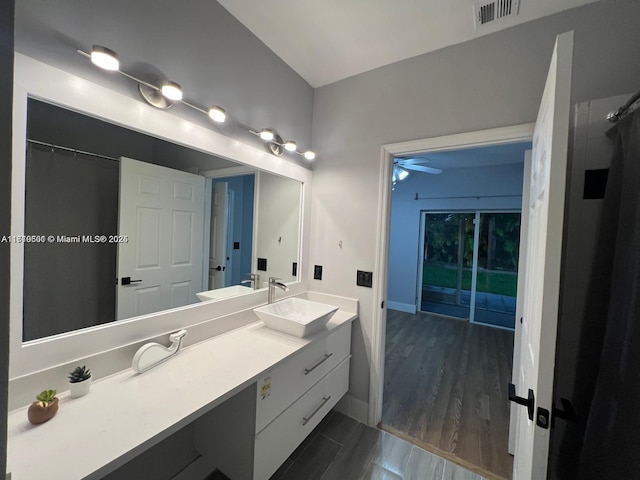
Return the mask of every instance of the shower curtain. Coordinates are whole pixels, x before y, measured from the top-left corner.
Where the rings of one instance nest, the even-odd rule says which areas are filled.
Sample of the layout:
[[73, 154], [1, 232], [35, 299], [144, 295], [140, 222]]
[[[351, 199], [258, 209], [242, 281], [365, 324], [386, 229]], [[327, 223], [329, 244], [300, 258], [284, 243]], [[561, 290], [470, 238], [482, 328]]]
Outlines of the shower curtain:
[[[109, 322], [115, 319], [116, 244], [103, 243], [64, 243], [56, 241], [24, 244], [23, 342]], [[25, 190], [25, 235], [64, 236], [113, 234], [117, 232], [118, 209], [119, 167], [118, 162], [33, 144], [29, 144], [26, 161]]]
[[586, 423], [578, 472], [578, 479], [640, 479], [640, 109], [622, 119], [608, 134], [615, 135], [615, 146], [603, 208], [603, 238], [610, 238], [610, 243], [600, 243], [601, 259], [607, 262], [593, 279], [594, 284], [608, 289], [608, 309], [603, 326], [604, 334], [599, 352], [592, 351], [598, 371], [593, 398]]

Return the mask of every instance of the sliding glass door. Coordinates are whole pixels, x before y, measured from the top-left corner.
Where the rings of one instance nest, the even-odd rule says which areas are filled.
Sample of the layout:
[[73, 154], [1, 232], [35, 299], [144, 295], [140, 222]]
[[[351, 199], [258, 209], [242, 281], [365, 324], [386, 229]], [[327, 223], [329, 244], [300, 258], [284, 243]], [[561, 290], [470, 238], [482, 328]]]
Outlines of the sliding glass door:
[[465, 319], [474, 322], [514, 329], [520, 219], [520, 212], [493, 212], [475, 211], [471, 212], [423, 212], [421, 230], [422, 241], [419, 298], [420, 310]]
[[479, 212], [479, 222], [477, 276], [473, 318], [475, 322], [510, 328], [514, 328], [516, 300], [520, 221], [520, 213], [487, 213]]
[[471, 212], [434, 213], [426, 212], [423, 215], [423, 228], [421, 310], [461, 318], [469, 318], [471, 301], [470, 293], [473, 258], [474, 222], [475, 213]]

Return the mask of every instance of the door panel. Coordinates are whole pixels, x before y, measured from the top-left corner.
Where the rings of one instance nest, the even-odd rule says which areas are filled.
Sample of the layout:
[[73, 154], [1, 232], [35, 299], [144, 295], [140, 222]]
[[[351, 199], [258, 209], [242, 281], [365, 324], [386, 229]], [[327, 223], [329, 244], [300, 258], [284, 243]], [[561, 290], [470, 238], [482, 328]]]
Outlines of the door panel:
[[[120, 173], [119, 235], [128, 237], [128, 242], [118, 244], [118, 270], [117, 303], [118, 319], [123, 319], [198, 302], [195, 293], [202, 290], [204, 207], [204, 177], [126, 158], [120, 158]], [[122, 277], [130, 277], [132, 284], [123, 285]]]
[[549, 442], [549, 429], [536, 425], [538, 408], [552, 411], [552, 396], [559, 297], [560, 268], [562, 245], [569, 117], [570, 109], [571, 66], [573, 45], [573, 32], [558, 35], [534, 131], [528, 210], [529, 220], [522, 329], [521, 333], [519, 379], [516, 393], [524, 398], [528, 389], [534, 390], [536, 411], [533, 422], [521, 412], [516, 443], [514, 467], [514, 479], [546, 479]]

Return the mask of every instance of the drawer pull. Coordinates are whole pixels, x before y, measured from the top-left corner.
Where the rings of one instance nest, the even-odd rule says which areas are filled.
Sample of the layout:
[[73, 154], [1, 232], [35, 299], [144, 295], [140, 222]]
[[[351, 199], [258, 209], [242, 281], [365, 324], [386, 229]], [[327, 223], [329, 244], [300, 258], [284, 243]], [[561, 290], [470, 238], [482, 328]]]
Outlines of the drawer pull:
[[310, 417], [303, 417], [302, 426], [306, 425], [316, 414], [331, 398], [330, 394], [328, 397], [323, 397], [322, 402], [309, 416]]
[[328, 353], [330, 354], [325, 354], [323, 358], [317, 363], [310, 368], [305, 368], [305, 375], [307, 375], [310, 373], [318, 367], [327, 360], [334, 354], [332, 353]]

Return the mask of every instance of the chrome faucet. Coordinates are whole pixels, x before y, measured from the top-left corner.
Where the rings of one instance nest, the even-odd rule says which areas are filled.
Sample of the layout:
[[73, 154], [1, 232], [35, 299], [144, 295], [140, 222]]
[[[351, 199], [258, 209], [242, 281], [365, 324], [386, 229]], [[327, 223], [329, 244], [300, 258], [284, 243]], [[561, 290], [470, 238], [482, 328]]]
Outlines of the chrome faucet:
[[253, 290], [257, 290], [259, 288], [260, 280], [260, 274], [252, 273], [248, 273], [250, 274], [247, 274], [249, 278], [240, 282], [242, 284], [250, 284], [250, 285]]
[[284, 291], [289, 291], [288, 287], [283, 283], [279, 281], [280, 278], [273, 277], [269, 277], [268, 286], [268, 304], [272, 304], [275, 299], [275, 289], [276, 287], [280, 288]]

